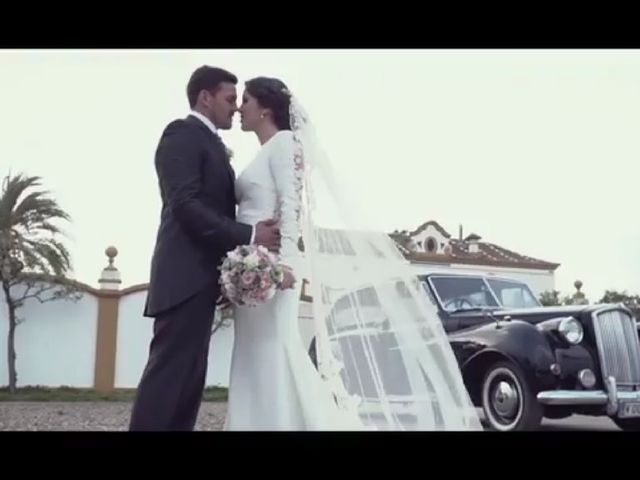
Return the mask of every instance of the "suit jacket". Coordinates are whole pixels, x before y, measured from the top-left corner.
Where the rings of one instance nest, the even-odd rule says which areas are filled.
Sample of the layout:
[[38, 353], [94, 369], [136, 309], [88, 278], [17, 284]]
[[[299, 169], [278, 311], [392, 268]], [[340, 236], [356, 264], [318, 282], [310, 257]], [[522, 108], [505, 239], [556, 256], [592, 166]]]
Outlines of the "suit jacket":
[[218, 268], [224, 255], [237, 246], [251, 242], [252, 226], [235, 222], [236, 199], [234, 189], [235, 175], [231, 167], [224, 144], [206, 125], [193, 116], [171, 122], [163, 132], [156, 151], [155, 162], [162, 202], [161, 217], [151, 265], [150, 281], [144, 315], [153, 317], [183, 302], [204, 288], [212, 288], [212, 296], [217, 295], [219, 274]]

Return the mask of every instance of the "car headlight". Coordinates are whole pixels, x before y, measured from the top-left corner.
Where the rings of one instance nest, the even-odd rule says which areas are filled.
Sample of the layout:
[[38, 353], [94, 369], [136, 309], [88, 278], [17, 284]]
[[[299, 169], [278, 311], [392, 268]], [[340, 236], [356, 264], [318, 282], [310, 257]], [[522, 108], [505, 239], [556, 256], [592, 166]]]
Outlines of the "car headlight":
[[558, 331], [564, 338], [567, 342], [573, 345], [579, 344], [582, 340], [584, 335], [584, 331], [582, 326], [576, 319], [572, 317], [568, 317], [561, 320], [558, 326]]

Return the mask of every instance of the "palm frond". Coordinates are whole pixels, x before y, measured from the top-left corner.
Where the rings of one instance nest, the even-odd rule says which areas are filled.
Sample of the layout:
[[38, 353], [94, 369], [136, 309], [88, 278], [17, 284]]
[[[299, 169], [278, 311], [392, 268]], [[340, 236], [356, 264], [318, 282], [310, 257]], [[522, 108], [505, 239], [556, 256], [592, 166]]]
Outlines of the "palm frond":
[[56, 201], [50, 198], [46, 197], [44, 192], [32, 192], [20, 201], [11, 213], [11, 223], [14, 225], [21, 223], [36, 223], [44, 221], [46, 219], [56, 218], [69, 221], [70, 219], [69, 215], [59, 207]]
[[[47, 232], [50, 234], [55, 235], [67, 236], [67, 232], [58, 226], [46, 221], [41, 223], [37, 227], [38, 233], [42, 233]], [[33, 231], [34, 229], [30, 230]]]
[[24, 265], [24, 269], [22, 273], [26, 274], [31, 273], [37, 273], [50, 274], [50, 266], [46, 263], [42, 257], [36, 254], [36, 252], [31, 249], [24, 249], [19, 252], [19, 256]]
[[18, 174], [15, 176], [6, 176], [3, 184], [2, 193], [0, 197], [0, 226], [9, 224], [11, 213], [16, 207], [19, 199], [28, 189], [41, 186], [41, 178], [36, 176], [26, 176], [22, 174]]
[[30, 247], [28, 250], [30, 257], [41, 270], [41, 271], [58, 276], [62, 276], [70, 270], [71, 266], [70, 256], [68, 250], [58, 241], [50, 239], [36, 241], [28, 240], [26, 242]]
[[11, 215], [11, 224], [16, 225], [22, 224], [30, 228], [38, 228], [38, 225], [49, 220], [55, 219], [69, 221], [71, 220], [70, 216], [56, 204], [54, 200], [38, 198], [40, 199], [30, 200], [29, 204], [20, 203], [15, 211]]
[[57, 221], [71, 221], [70, 217], [50, 195], [48, 191], [39, 190], [29, 191], [41, 185], [40, 177], [31, 177], [20, 174], [14, 176], [7, 176], [2, 186], [0, 202], [0, 258], [15, 258], [24, 265], [24, 273], [39, 273], [58, 276], [64, 276], [71, 268], [71, 257], [68, 250], [56, 237], [64, 234], [63, 230], [57, 225]]

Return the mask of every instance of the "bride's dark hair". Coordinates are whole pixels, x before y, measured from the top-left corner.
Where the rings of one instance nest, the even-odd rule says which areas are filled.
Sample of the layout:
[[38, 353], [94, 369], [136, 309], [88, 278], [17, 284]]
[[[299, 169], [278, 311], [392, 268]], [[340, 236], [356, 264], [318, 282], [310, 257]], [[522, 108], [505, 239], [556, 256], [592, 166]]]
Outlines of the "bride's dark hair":
[[279, 130], [291, 130], [291, 125], [289, 109], [291, 100], [286, 84], [277, 78], [263, 77], [257, 77], [245, 82], [246, 91], [255, 98], [261, 107], [271, 109], [274, 123]]

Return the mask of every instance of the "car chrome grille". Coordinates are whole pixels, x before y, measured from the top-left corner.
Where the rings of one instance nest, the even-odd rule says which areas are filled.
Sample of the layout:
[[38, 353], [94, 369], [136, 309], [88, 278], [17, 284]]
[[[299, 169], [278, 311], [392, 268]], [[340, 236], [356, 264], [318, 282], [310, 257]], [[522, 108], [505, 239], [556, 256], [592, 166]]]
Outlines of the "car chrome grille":
[[603, 379], [613, 375], [617, 385], [631, 387], [640, 386], [640, 344], [635, 320], [622, 310], [606, 310], [594, 313], [594, 328], [601, 364]]

